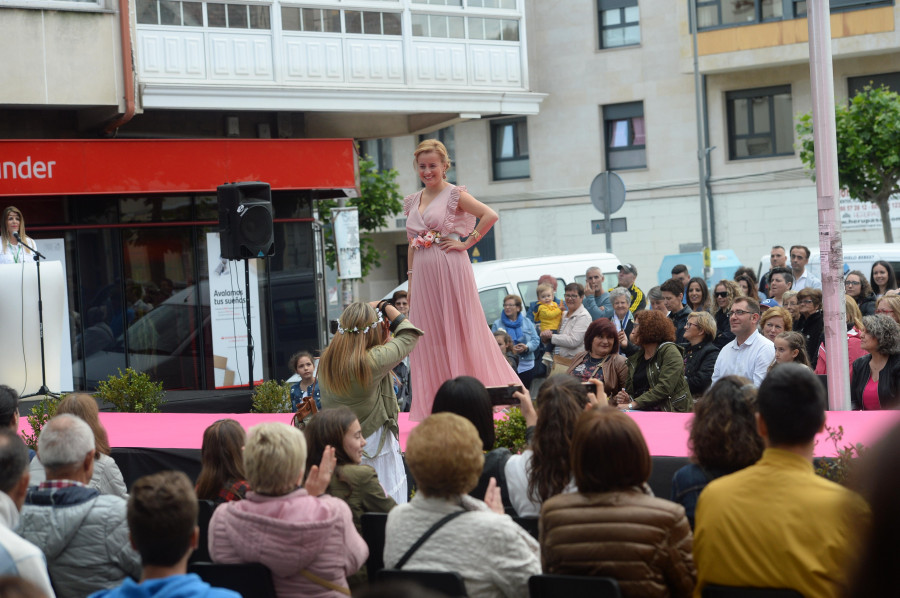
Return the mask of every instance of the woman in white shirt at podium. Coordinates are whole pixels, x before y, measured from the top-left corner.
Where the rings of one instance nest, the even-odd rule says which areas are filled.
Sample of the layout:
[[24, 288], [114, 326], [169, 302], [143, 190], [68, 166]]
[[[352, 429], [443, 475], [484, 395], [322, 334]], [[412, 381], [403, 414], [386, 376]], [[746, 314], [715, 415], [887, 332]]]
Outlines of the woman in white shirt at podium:
[[[0, 230], [0, 264], [24, 263], [26, 259], [33, 258], [33, 253], [28, 247], [36, 247], [36, 243], [26, 235], [24, 219], [21, 211], [13, 206], [9, 206], [4, 209], [2, 219], [2, 230]], [[20, 243], [15, 234], [24, 242]]]

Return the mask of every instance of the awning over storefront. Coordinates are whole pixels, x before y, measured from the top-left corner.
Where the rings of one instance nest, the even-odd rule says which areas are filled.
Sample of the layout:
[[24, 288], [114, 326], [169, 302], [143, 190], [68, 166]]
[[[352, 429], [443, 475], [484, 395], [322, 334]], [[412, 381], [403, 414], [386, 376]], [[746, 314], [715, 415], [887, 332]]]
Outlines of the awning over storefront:
[[272, 190], [314, 190], [317, 197], [355, 196], [358, 192], [358, 173], [356, 152], [353, 139], [287, 139], [113, 140], [0, 140], [0, 196], [17, 196], [195, 192], [213, 191], [224, 182], [261, 181], [270, 184]]

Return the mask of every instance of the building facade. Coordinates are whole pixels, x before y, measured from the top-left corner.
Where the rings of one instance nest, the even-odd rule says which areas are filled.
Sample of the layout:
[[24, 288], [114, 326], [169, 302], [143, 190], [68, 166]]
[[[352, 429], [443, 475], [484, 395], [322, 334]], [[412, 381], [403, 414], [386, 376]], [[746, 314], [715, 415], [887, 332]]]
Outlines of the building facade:
[[[615, 170], [625, 182], [628, 199], [615, 217], [627, 218], [627, 232], [613, 234], [613, 252], [639, 268], [638, 285], [646, 289], [657, 284], [657, 271], [664, 255], [697, 250], [702, 239], [692, 41], [687, 0], [575, 0], [566, 3], [528, 2], [527, 9], [530, 80], [533, 88], [548, 94], [536, 116], [474, 120], [458, 124], [443, 134], [455, 140], [455, 177], [478, 198], [491, 205], [501, 216], [494, 237], [496, 257], [511, 258], [605, 250], [605, 236], [592, 233], [591, 221], [603, 218], [590, 203], [588, 191], [592, 179], [603, 170]], [[714, 248], [734, 250], [742, 262], [755, 268], [773, 244], [818, 244], [816, 190], [799, 157], [795, 127], [800, 114], [812, 112], [805, 2], [774, 0], [698, 0], [698, 59], [707, 136], [704, 148], [708, 154], [710, 225]], [[835, 101], [842, 102], [871, 80], [900, 91], [900, 11], [894, 2], [831, 0]], [[850, 201], [842, 211], [844, 243], [883, 242], [877, 207]], [[404, 189], [416, 189], [409, 159], [418, 137], [393, 138], [394, 166], [400, 170]], [[405, 267], [387, 268], [369, 280], [373, 297], [394, 287]], [[405, 239], [400, 229], [380, 235], [385, 254], [391, 256]], [[893, 210], [895, 235], [900, 227], [900, 203]], [[515, 173], [505, 169], [510, 160], [517, 164]]]

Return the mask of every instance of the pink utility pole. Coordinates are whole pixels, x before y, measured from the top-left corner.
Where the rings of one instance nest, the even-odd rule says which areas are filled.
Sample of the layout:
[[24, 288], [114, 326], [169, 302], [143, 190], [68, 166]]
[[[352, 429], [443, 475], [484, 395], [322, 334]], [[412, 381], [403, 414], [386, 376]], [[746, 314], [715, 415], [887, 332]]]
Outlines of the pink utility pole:
[[826, 360], [828, 375], [829, 410], [850, 410], [848, 351], [844, 297], [842, 239], [839, 205], [840, 193], [837, 162], [837, 155], [829, 0], [807, 0], [811, 84], [813, 105], [813, 132], [814, 136], [819, 234], [823, 290]]

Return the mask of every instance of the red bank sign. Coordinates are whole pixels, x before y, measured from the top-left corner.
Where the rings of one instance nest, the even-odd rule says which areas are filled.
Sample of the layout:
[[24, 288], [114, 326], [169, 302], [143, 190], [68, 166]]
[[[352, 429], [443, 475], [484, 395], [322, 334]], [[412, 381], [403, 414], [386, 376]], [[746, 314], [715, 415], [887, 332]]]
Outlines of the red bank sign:
[[318, 139], [282, 140], [219, 139], [215, 140], [0, 140], [0, 196], [193, 192], [212, 192], [222, 183], [240, 181], [261, 181], [269, 183], [273, 190], [297, 190], [358, 188], [356, 151], [351, 139], [322, 140]]

